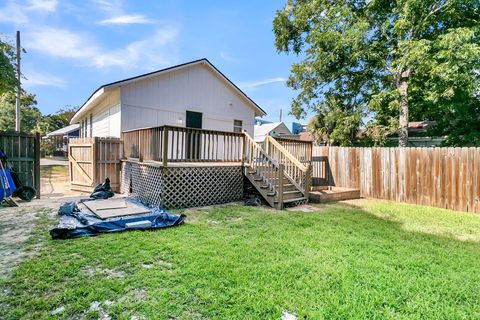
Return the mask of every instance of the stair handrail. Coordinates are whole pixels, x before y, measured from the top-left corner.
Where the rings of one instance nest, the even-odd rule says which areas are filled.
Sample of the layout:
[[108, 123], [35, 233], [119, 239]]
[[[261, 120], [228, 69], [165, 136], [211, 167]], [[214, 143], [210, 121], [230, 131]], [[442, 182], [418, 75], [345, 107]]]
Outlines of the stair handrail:
[[[266, 140], [266, 144], [270, 143], [271, 144], [282, 154], [290, 161], [294, 164], [301, 170], [305, 173], [308, 169], [308, 167], [302, 163], [295, 157], [284, 147], [277, 141], [272, 137], [267, 135]], [[268, 151], [268, 146], [267, 149]]]
[[[245, 141], [244, 148], [244, 163], [248, 163], [248, 167], [252, 169], [258, 170], [262, 173], [262, 177], [264, 181], [273, 192], [277, 192], [277, 186], [276, 181], [280, 182], [278, 174], [280, 167], [278, 163], [262, 149], [247, 132], [244, 132]], [[253, 154], [255, 149], [257, 152], [263, 159], [254, 159]], [[269, 165], [267, 166], [258, 166], [259, 160]], [[247, 155], [247, 149], [249, 150]]]
[[284, 165], [284, 174], [289, 181], [300, 191], [306, 196], [308, 197], [310, 186], [311, 165], [307, 166], [303, 164], [296, 158], [284, 147], [271, 136], [267, 136], [265, 140], [266, 153], [277, 162]]

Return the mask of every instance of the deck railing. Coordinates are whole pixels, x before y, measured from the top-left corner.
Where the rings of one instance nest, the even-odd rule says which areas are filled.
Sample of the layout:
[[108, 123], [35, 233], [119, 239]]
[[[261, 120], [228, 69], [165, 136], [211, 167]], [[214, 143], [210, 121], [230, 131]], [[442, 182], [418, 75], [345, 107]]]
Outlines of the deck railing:
[[311, 167], [310, 163], [303, 164], [273, 137], [267, 136], [264, 143], [266, 153], [275, 161], [279, 164], [282, 164], [284, 167], [284, 173], [287, 178], [303, 193], [308, 193], [310, 188], [311, 174]]
[[180, 127], [165, 126], [150, 128], [127, 131], [122, 133], [122, 139], [124, 142], [124, 158], [133, 158], [142, 161], [157, 161], [162, 162], [166, 166], [168, 162], [213, 162], [217, 161], [226, 162], [241, 162], [243, 158], [242, 154], [244, 139], [243, 133], [228, 132]]
[[275, 137], [275, 140], [287, 150], [291, 154], [295, 156], [302, 164], [311, 163], [312, 159], [312, 150], [313, 146], [312, 142], [291, 139], [279, 138]]

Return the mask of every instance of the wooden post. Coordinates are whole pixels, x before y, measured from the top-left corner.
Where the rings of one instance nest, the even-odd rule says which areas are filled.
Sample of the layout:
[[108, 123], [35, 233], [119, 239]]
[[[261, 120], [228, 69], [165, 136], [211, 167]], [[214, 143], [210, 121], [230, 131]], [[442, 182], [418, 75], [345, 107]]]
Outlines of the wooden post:
[[305, 176], [306, 181], [305, 182], [305, 191], [304, 195], [308, 200], [311, 187], [312, 175], [312, 164], [310, 163], [308, 164], [307, 165], [307, 170]]
[[99, 181], [97, 173], [98, 173], [98, 163], [99, 161], [98, 156], [98, 152], [97, 148], [98, 144], [98, 137], [94, 137], [92, 143], [92, 175], [93, 187], [102, 182], [100, 181]]
[[35, 147], [34, 155], [35, 153], [34, 176], [34, 186], [37, 192], [36, 197], [38, 199], [40, 199], [41, 195], [40, 196], [41, 191], [40, 174], [41, 176], [40, 169], [40, 134], [37, 132], [35, 136], [34, 149]]
[[269, 143], [270, 136], [267, 135], [264, 141], [265, 145], [265, 151], [267, 155], [271, 156], [270, 151], [270, 141]]
[[283, 208], [283, 186], [284, 170], [284, 166], [283, 164], [279, 164], [278, 179], [278, 190], [277, 188], [278, 194], [278, 209], [282, 210]]
[[243, 134], [241, 141], [241, 164], [242, 168], [244, 167], [245, 157], [246, 153], [245, 155], [245, 134]]
[[162, 161], [163, 167], [167, 167], [168, 163], [168, 142], [168, 128], [165, 126], [163, 129], [163, 146], [162, 157]]

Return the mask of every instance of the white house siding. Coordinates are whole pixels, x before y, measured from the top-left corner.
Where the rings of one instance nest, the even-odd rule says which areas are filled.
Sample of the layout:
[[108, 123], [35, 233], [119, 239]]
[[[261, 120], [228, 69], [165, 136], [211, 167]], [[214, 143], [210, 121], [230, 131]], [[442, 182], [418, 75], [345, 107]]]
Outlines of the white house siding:
[[233, 88], [207, 67], [200, 65], [195, 65], [146, 79], [132, 82], [121, 87], [122, 120], [122, 130], [130, 130], [140, 128], [168, 125], [184, 127], [186, 119], [186, 110], [203, 113], [203, 129], [208, 129], [226, 131], [233, 131], [233, 120], [241, 120], [244, 129], [253, 135], [253, 127], [254, 111], [247, 101], [236, 92]]
[[[119, 89], [115, 89], [114, 91], [107, 95], [104, 99], [99, 102], [95, 108], [82, 119], [80, 121], [87, 120], [86, 132], [80, 135], [90, 137], [90, 133], [91, 131], [93, 137], [120, 137], [121, 129], [121, 122], [120, 99]], [[92, 114], [92, 130], [90, 131], [90, 114]]]

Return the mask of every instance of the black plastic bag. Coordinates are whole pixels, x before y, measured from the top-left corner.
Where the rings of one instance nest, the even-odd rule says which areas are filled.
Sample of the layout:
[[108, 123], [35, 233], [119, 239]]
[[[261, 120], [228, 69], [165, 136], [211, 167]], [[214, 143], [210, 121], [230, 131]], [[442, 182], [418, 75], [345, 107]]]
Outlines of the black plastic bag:
[[90, 196], [90, 198], [97, 199], [107, 199], [114, 196], [114, 194], [110, 186], [110, 182], [109, 178], [106, 178], [104, 183], [100, 184], [96, 186], [93, 192]]

